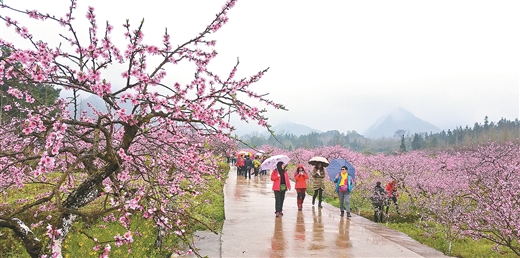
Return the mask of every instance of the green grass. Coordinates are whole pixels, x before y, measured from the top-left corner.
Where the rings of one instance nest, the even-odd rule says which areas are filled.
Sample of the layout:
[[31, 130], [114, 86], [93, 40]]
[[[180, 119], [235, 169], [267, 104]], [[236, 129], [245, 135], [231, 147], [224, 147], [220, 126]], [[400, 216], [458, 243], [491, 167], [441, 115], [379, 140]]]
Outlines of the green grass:
[[[487, 240], [476, 240], [464, 237], [453, 241], [451, 253], [449, 253], [449, 243], [443, 232], [436, 227], [440, 226], [430, 222], [428, 223], [420, 222], [418, 216], [403, 215], [399, 215], [391, 211], [388, 223], [388, 227], [404, 233], [420, 243], [442, 252], [447, 255], [460, 258], [493, 257], [509, 258], [518, 256], [508, 249], [504, 247], [499, 248], [499, 252], [493, 250], [495, 244]], [[373, 211], [361, 211], [360, 215], [370, 220], [373, 220]]]
[[[122, 234], [127, 231], [117, 222], [102, 225], [97, 221], [86, 223], [82, 221], [75, 222], [64, 244], [63, 249], [64, 257], [97, 257], [102, 251], [105, 244], [102, 242], [110, 242], [111, 248], [110, 257], [170, 257], [174, 248], [187, 249], [182, 242], [175, 234], [168, 234], [164, 239], [163, 246], [161, 250], [155, 248], [156, 232], [153, 221], [144, 219], [141, 215], [136, 213], [132, 217], [131, 230], [134, 234], [134, 241], [131, 246], [123, 245], [118, 247], [112, 242], [118, 233]], [[189, 200], [193, 205], [188, 212], [195, 218], [190, 223], [187, 234], [192, 236], [195, 231], [211, 229], [220, 233], [225, 219], [223, 187], [225, 180], [220, 180], [213, 177], [208, 177], [207, 185], [208, 189], [196, 197]], [[0, 257], [29, 257], [20, 240], [10, 229], [0, 227]], [[40, 213], [35, 217], [35, 210], [30, 210], [17, 217], [29, 225], [44, 220], [43, 226], [32, 229], [38, 237], [44, 241], [48, 239], [45, 235], [46, 217], [49, 213]], [[2, 203], [12, 203], [16, 200], [30, 196], [29, 192], [42, 192], [42, 186], [34, 184], [19, 190], [2, 195]], [[219, 162], [220, 171], [226, 176], [229, 169], [228, 164]], [[101, 250], [97, 251], [93, 250], [95, 243], [91, 238], [96, 238], [101, 244]], [[57, 219], [58, 213], [52, 216], [51, 222]], [[197, 220], [202, 223], [194, 222]]]

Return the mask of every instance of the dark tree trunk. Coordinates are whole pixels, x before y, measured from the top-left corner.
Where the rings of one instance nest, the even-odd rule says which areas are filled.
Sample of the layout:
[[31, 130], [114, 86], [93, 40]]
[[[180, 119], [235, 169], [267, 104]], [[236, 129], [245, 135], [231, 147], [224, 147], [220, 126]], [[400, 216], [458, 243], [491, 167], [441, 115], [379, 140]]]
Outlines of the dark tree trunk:
[[0, 227], [5, 227], [9, 228], [14, 231], [17, 236], [21, 238], [27, 251], [30, 256], [35, 258], [40, 257], [43, 253], [42, 247], [43, 247], [42, 243], [30, 229], [27, 225], [26, 225], [20, 220], [16, 218], [12, 218], [14, 219], [6, 220], [0, 219]]

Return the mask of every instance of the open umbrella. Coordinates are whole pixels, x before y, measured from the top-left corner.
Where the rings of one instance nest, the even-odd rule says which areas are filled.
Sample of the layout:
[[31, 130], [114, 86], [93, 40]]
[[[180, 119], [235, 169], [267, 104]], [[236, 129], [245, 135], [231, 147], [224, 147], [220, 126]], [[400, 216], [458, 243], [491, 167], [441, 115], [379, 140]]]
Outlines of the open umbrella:
[[323, 167], [327, 167], [329, 164], [328, 160], [326, 158], [318, 156], [311, 158], [308, 163], [314, 166], [319, 162], [323, 163]]
[[276, 155], [266, 159], [260, 166], [260, 170], [274, 170], [276, 167], [277, 163], [281, 161], [282, 162], [287, 165], [290, 159], [288, 156], [284, 155]]
[[337, 158], [339, 159], [334, 159], [332, 160], [327, 168], [327, 171], [332, 182], [336, 176], [337, 175], [341, 172], [341, 167], [345, 165], [348, 169], [348, 173], [350, 177], [351, 176], [354, 181], [355, 177], [355, 169], [347, 160], [342, 158]]
[[247, 155], [251, 156], [251, 153], [246, 151], [242, 151], [244, 150], [240, 151], [236, 154], [238, 155], [242, 155], [247, 156]]

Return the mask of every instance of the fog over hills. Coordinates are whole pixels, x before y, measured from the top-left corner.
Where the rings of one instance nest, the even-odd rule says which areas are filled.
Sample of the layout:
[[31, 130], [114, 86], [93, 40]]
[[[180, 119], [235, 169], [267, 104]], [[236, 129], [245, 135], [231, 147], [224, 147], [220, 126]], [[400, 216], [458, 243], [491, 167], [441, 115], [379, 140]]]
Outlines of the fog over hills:
[[394, 137], [395, 132], [399, 130], [405, 130], [406, 134], [423, 133], [437, 133], [441, 131], [438, 127], [428, 122], [417, 117], [407, 110], [399, 108], [381, 117], [368, 129], [362, 134], [368, 138], [380, 138], [384, 137], [389, 138]]
[[[84, 111], [87, 113], [87, 116], [92, 116], [93, 114], [92, 109], [87, 105], [89, 104], [94, 107], [94, 108], [103, 112], [107, 111], [106, 103], [105, 102], [102, 98], [97, 95], [89, 95], [85, 97], [81, 96], [80, 96], [78, 101], [78, 105], [77, 106], [79, 114]], [[120, 103], [120, 107], [125, 108], [128, 114], [128, 111], [134, 106], [129, 102], [121, 104]], [[68, 107], [71, 112], [73, 111], [73, 105], [72, 105]]]
[[[417, 133], [437, 133], [441, 131], [438, 127], [428, 122], [417, 117], [407, 110], [402, 108], [399, 108], [381, 117], [368, 129], [362, 134], [365, 137], [374, 139], [381, 138], [393, 138], [397, 130], [404, 130], [406, 135]], [[303, 125], [285, 121], [272, 127], [272, 130], [274, 130], [275, 134], [293, 134], [297, 136], [306, 135], [313, 132], [322, 133], [322, 131]], [[265, 130], [261, 133], [257, 132], [247, 132], [239, 129], [237, 134], [240, 136], [255, 134], [268, 138], [270, 133]], [[336, 128], [330, 128], [330, 130], [336, 130]]]
[[[275, 135], [282, 134], [293, 134], [296, 136], [306, 135], [314, 132], [318, 133], [322, 133], [322, 131], [303, 125], [298, 124], [287, 121], [286, 121], [272, 127], [271, 128], [275, 133]], [[271, 134], [267, 131], [264, 131], [261, 135], [265, 137], [267, 137]]]
[[[404, 130], [405, 134], [424, 133], [437, 133], [441, 131], [439, 128], [432, 124], [417, 117], [407, 110], [402, 108], [399, 108], [381, 117], [368, 129], [362, 134], [365, 137], [374, 139], [386, 137], [387, 138], [392, 138], [397, 130]], [[313, 133], [323, 133], [322, 131], [303, 125], [287, 121], [285, 121], [275, 125], [271, 128], [275, 133], [275, 135], [292, 134], [296, 136], [307, 135]], [[106, 111], [105, 102], [98, 96], [93, 95], [79, 101], [78, 111], [87, 111], [88, 116], [93, 114], [88, 106], [87, 108], [87, 103], [91, 103], [95, 107], [103, 111]], [[262, 132], [248, 130], [245, 128], [236, 128], [238, 129], [234, 132], [240, 136], [255, 134], [268, 138], [270, 134], [267, 130], [262, 130]], [[129, 109], [133, 106], [129, 103], [127, 103], [122, 107]], [[338, 130], [335, 128], [330, 128], [330, 130]]]

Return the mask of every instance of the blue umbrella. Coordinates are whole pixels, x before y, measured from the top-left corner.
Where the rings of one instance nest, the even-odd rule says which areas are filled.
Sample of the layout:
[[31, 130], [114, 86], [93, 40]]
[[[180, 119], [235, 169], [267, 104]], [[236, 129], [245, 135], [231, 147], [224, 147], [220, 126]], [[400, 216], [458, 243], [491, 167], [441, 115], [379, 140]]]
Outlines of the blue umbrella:
[[348, 173], [350, 177], [351, 176], [354, 181], [355, 177], [355, 169], [347, 160], [342, 158], [337, 158], [339, 159], [334, 159], [332, 160], [327, 168], [327, 171], [332, 182], [336, 176], [337, 175], [341, 172], [341, 167], [345, 165], [348, 169]]

